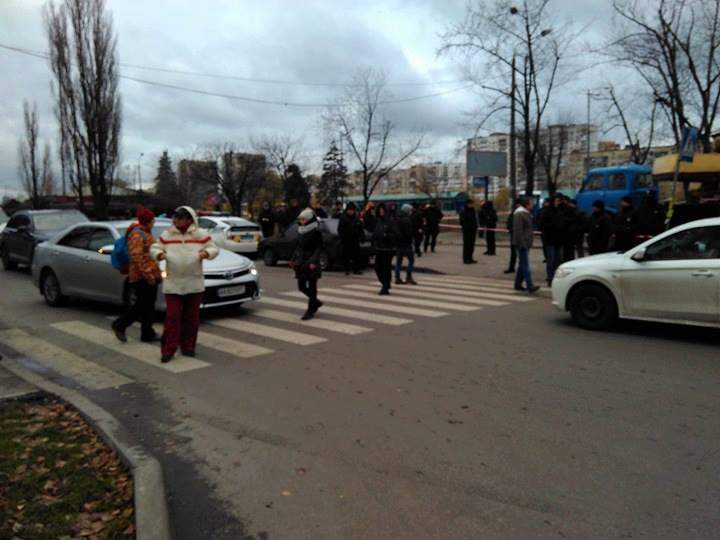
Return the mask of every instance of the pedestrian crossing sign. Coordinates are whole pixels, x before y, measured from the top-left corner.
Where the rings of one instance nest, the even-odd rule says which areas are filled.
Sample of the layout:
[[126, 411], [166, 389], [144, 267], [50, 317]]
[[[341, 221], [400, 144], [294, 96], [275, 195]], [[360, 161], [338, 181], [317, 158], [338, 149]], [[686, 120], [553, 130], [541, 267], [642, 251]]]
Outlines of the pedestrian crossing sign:
[[692, 127], [684, 127], [683, 132], [679, 155], [681, 161], [692, 162], [694, 158], [695, 149], [697, 141], [697, 129]]

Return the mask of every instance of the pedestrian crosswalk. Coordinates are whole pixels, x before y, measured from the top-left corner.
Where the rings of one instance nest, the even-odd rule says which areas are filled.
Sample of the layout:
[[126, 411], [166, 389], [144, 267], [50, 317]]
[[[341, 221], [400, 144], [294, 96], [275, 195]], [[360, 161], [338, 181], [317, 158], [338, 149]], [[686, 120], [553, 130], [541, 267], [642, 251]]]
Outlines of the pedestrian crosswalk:
[[[371, 280], [351, 280], [337, 285], [319, 288], [319, 296], [324, 304], [317, 317], [308, 321], [299, 320], [307, 305], [304, 295], [295, 291], [280, 291], [244, 308], [237, 316], [204, 315], [198, 338], [197, 358], [190, 358], [178, 355], [170, 362], [161, 364], [158, 344], [141, 343], [129, 333], [127, 344], [116, 339], [107, 322], [66, 321], [50, 324], [51, 332], [40, 337], [21, 329], [0, 330], [0, 341], [24, 356], [30, 357], [87, 388], [94, 390], [120, 386], [133, 381], [127, 374], [133, 370], [114, 371], [98, 350], [112, 353], [124, 361], [136, 361], [174, 375], [187, 374], [225, 362], [261, 361], [271, 358], [273, 353], [292, 347], [323, 346], [339, 336], [363, 336], [387, 326], [398, 327], [416, 322], [473, 313], [481, 310], [531, 302], [536, 298], [513, 291], [511, 282], [486, 278], [434, 275], [418, 277], [419, 285], [395, 286], [389, 296], [378, 296], [379, 285]], [[54, 336], [63, 336], [62, 343], [74, 342], [70, 351], [51, 341]], [[88, 350], [87, 356], [71, 351]]]

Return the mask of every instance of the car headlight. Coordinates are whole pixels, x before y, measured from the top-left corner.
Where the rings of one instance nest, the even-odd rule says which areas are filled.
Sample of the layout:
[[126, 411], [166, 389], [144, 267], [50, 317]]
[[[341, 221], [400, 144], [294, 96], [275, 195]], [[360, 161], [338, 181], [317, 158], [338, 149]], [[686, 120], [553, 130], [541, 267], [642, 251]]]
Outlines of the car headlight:
[[258, 274], [258, 272], [255, 264], [253, 263], [251, 263], [250, 268], [250, 274], [253, 276], [257, 276]]
[[561, 267], [556, 270], [554, 277], [556, 279], [562, 279], [567, 277], [574, 272], [575, 269], [571, 267]]

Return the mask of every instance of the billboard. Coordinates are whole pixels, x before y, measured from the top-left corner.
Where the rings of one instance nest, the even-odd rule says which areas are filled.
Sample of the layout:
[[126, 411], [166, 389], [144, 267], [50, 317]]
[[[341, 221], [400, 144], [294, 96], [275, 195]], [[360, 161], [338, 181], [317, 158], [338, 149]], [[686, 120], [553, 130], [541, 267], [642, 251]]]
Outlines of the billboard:
[[467, 177], [507, 176], [507, 155], [505, 152], [485, 151], [467, 151]]

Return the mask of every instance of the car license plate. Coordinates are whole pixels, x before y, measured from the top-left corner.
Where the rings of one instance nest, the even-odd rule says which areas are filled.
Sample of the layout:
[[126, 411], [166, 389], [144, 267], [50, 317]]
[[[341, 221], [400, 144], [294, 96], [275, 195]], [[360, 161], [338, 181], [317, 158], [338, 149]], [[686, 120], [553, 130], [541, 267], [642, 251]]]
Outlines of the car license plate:
[[225, 297], [236, 296], [241, 295], [245, 293], [245, 285], [240, 286], [224, 287], [218, 289], [217, 292], [218, 297], [224, 298]]
[[234, 235], [232, 239], [236, 242], [250, 242], [255, 240], [254, 235], [250, 234], [244, 234], [240, 235]]

